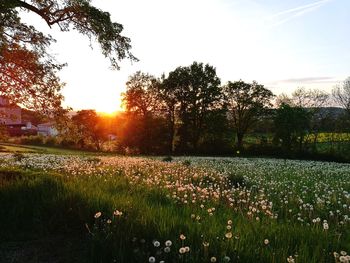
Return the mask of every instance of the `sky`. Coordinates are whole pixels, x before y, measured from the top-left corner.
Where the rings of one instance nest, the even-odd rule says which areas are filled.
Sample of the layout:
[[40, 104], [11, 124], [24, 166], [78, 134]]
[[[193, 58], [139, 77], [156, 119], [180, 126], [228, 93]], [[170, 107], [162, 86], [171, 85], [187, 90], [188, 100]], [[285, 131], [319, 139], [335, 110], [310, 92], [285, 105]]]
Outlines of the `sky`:
[[350, 75], [350, 15], [350, 0], [146, 0], [93, 0], [92, 4], [111, 14], [112, 20], [124, 25], [123, 35], [131, 37], [132, 53], [141, 61], [132, 63], [127, 60], [120, 63], [121, 69], [117, 71], [111, 69], [109, 62], [101, 53], [97, 44], [89, 41], [87, 37], [74, 32], [60, 32], [57, 27], [50, 28], [36, 15], [27, 13], [23, 14], [23, 21], [33, 25], [38, 29], [53, 36], [58, 41], [50, 47], [51, 53], [56, 55], [59, 62], [65, 62], [69, 65], [59, 73], [62, 81], [66, 83], [63, 92], [65, 98], [64, 105], [69, 106], [76, 110], [83, 109], [95, 109], [100, 112], [112, 112], [120, 109], [120, 94], [125, 91], [125, 84], [129, 76], [139, 70], [159, 77], [162, 73], [166, 74], [179, 66], [188, 66], [194, 61], [208, 63], [216, 68], [223, 85], [228, 81], [243, 80], [248, 82], [256, 80], [277, 95], [283, 93], [289, 94], [298, 87], [315, 88], [330, 91], [338, 83]]

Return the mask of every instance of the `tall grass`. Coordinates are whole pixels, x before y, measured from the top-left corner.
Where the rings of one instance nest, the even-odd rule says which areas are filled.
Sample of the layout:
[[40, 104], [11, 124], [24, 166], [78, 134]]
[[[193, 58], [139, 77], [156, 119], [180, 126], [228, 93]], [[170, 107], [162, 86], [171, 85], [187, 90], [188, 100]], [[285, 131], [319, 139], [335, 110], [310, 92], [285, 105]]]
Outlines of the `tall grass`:
[[[73, 176], [69, 172], [62, 170], [45, 171], [34, 167], [28, 168], [28, 160], [26, 160], [27, 170], [19, 165], [3, 165], [0, 171], [0, 207], [4, 213], [0, 218], [1, 241], [24, 240], [59, 234], [69, 236], [76, 235], [89, 242], [87, 257], [81, 258], [81, 262], [152, 262], [154, 256], [156, 262], [224, 262], [285, 262], [289, 256], [296, 262], [336, 262], [332, 252], [350, 251], [350, 231], [348, 222], [338, 225], [328, 218], [328, 205], [318, 208], [310, 218], [315, 218], [325, 212], [321, 219], [327, 218], [331, 227], [326, 231], [321, 222], [313, 224], [297, 220], [298, 204], [285, 204], [285, 192], [291, 192], [287, 199], [291, 202], [294, 197], [303, 195], [304, 201], [311, 203], [314, 198], [313, 181], [298, 175], [315, 176], [311, 170], [297, 172], [298, 166], [289, 165], [282, 169], [283, 162], [279, 163], [280, 169], [268, 172], [269, 165], [253, 161], [248, 162], [238, 159], [228, 162], [219, 160], [198, 162], [194, 160], [185, 164], [180, 160], [175, 163], [162, 163], [157, 161], [129, 160], [116, 164], [112, 162], [92, 162], [86, 159], [85, 162], [96, 166], [95, 172]], [[192, 204], [193, 198], [187, 197], [190, 193], [163, 185], [161, 178], [169, 178], [173, 181], [184, 180], [189, 184], [208, 189], [209, 194], [215, 186], [222, 189], [222, 196], [199, 199]], [[248, 213], [253, 209], [236, 201], [256, 203], [264, 192], [273, 202], [273, 215]], [[349, 193], [349, 186], [346, 182], [341, 184], [336, 180], [344, 180], [346, 173], [341, 168], [338, 175], [330, 170], [334, 177], [330, 182]], [[232, 207], [227, 200], [223, 189], [236, 189], [237, 198]], [[218, 171], [218, 175], [228, 179], [221, 179], [214, 174], [209, 173], [209, 166]], [[265, 181], [261, 181], [260, 175], [265, 172]], [[165, 242], [170, 240], [172, 244], [166, 248]], [[350, 199], [343, 201], [350, 206]], [[330, 191], [335, 188], [329, 184]], [[292, 183], [289, 188], [286, 182]], [[337, 196], [334, 202], [338, 202]]]

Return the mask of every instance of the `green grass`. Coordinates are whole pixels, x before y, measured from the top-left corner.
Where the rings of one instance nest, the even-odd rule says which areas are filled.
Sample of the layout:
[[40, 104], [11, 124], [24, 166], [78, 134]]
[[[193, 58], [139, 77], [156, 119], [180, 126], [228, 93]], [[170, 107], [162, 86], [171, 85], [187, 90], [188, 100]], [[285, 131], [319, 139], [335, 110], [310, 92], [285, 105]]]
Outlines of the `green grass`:
[[47, 154], [68, 155], [101, 155], [101, 153], [88, 151], [80, 150], [68, 149], [57, 147], [38, 146], [30, 145], [23, 145], [4, 143], [0, 143], [0, 152], [8, 152], [15, 153], [13, 152], [26, 153], [36, 153]]
[[[194, 158], [184, 164], [187, 159], [177, 158], [171, 163], [139, 158], [99, 157], [93, 160], [89, 157], [51, 156], [34, 156], [27, 156], [19, 162], [9, 159], [0, 164], [0, 207], [4, 212], [0, 219], [0, 248], [6, 248], [10, 242], [24, 242], [30, 240], [46, 240], [58, 236], [68, 240], [75, 240], [79, 244], [74, 257], [79, 262], [148, 262], [150, 256], [166, 262], [209, 262], [214, 255], [218, 262], [224, 262], [224, 256], [230, 256], [232, 262], [287, 262], [287, 257], [292, 256], [300, 263], [334, 262], [333, 252], [350, 251], [349, 221], [341, 222], [350, 209], [344, 205], [350, 205], [349, 166], [337, 164], [256, 159], [206, 159]], [[73, 262], [73, 257], [67, 247], [60, 245], [56, 250], [61, 251], [62, 262]], [[311, 223], [318, 217], [329, 222], [329, 230], [324, 230], [322, 223]], [[173, 242], [170, 253], [164, 253], [164, 243], [167, 239]], [[44, 253], [39, 250], [32, 262], [44, 262]], [[314, 207], [312, 211], [303, 208], [300, 199]], [[191, 249], [188, 253], [180, 254], [179, 249], [187, 246]], [[115, 210], [121, 211], [123, 215], [112, 215]], [[227, 229], [228, 220], [232, 220], [231, 230]], [[160, 242], [160, 247], [153, 246], [155, 240]], [[316, 196], [326, 203], [315, 202]], [[328, 216], [331, 210], [335, 212], [337, 216]], [[232, 233], [232, 238], [226, 238], [225, 233]], [[96, 219], [94, 215], [98, 212], [102, 215]], [[265, 239], [269, 239], [269, 245], [264, 244]], [[263, 211], [271, 210], [272, 216]], [[186, 236], [185, 240], [180, 239], [181, 234]], [[270, 210], [269, 200], [274, 204]]]

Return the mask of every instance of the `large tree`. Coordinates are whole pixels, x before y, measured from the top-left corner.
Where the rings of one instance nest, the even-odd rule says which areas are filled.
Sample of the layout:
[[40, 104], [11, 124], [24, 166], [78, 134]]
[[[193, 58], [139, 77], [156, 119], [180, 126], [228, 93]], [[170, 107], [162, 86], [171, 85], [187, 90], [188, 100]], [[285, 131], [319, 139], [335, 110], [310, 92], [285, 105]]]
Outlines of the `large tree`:
[[236, 131], [237, 139], [237, 148], [241, 149], [243, 145], [243, 140], [244, 136], [251, 127], [256, 123], [260, 116], [264, 114], [266, 109], [271, 106], [271, 100], [273, 96], [273, 93], [262, 85], [257, 83], [258, 82], [247, 83], [241, 80], [234, 82], [228, 82], [224, 87], [224, 92], [225, 98], [227, 102], [227, 106], [229, 111], [229, 117]]
[[178, 134], [180, 138], [180, 150], [185, 151], [190, 150], [197, 151], [201, 137], [204, 133], [206, 118], [210, 111], [221, 107], [222, 99], [222, 95], [220, 85], [220, 80], [216, 73], [216, 69], [208, 64], [193, 62], [190, 66], [184, 67], [177, 67], [174, 71], [170, 72], [164, 84], [164, 89], [162, 94], [169, 97], [166, 99], [169, 110], [169, 114], [176, 105], [177, 116], [179, 120]]
[[160, 99], [158, 92], [159, 81], [153, 76], [139, 71], [129, 77], [129, 79], [126, 84], [126, 91], [122, 96], [123, 103], [126, 109], [126, 123], [124, 123], [124, 131], [122, 140], [124, 145], [135, 149], [145, 154], [162, 152], [162, 146], [164, 134], [163, 128], [164, 126], [164, 120], [160, 114], [160, 110], [161, 106]]
[[72, 119], [74, 126], [75, 135], [79, 138], [78, 142], [82, 148], [85, 148], [88, 144], [92, 144], [96, 150], [101, 150], [102, 143], [107, 140], [108, 130], [107, 124], [102, 118], [102, 117], [97, 114], [95, 110], [82, 110], [77, 112], [77, 114], [72, 117]]
[[86, 35], [91, 39], [96, 39], [100, 45], [103, 55], [109, 58], [114, 68], [119, 68], [118, 61], [125, 58], [137, 60], [130, 52], [130, 39], [121, 35], [123, 29], [122, 25], [111, 21], [110, 14], [91, 5], [89, 0], [1, 0], [0, 5], [0, 96], [5, 96], [13, 102], [21, 104], [29, 108], [57, 108], [60, 104], [62, 97], [59, 92], [63, 86], [56, 74], [63, 67], [47, 51], [48, 47], [54, 40], [51, 36], [47, 36], [37, 30], [32, 26], [23, 23], [20, 18], [20, 11], [28, 11], [40, 16], [49, 27], [56, 25], [63, 31], [75, 30], [82, 34]]
[[301, 151], [305, 135], [310, 127], [310, 119], [311, 115], [309, 111], [305, 108], [298, 106], [293, 106], [283, 103], [282, 103], [276, 111], [276, 115], [274, 119], [275, 129], [275, 140], [278, 140], [281, 144], [282, 148], [287, 152], [291, 152], [289, 151], [296, 148]]

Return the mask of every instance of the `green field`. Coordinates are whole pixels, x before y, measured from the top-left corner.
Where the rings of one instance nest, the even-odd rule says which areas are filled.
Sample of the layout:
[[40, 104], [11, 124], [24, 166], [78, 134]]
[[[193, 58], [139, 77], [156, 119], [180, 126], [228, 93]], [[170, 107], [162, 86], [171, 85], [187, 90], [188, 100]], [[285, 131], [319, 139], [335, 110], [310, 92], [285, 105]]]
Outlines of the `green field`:
[[345, 253], [350, 251], [350, 165], [344, 164], [266, 159], [226, 158], [174, 158], [172, 162], [166, 162], [159, 158], [118, 157], [75, 154], [19, 153], [0, 153], [0, 205], [2, 212], [0, 219], [0, 256], [3, 262], [277, 262], [348, 262], [349, 258]]

